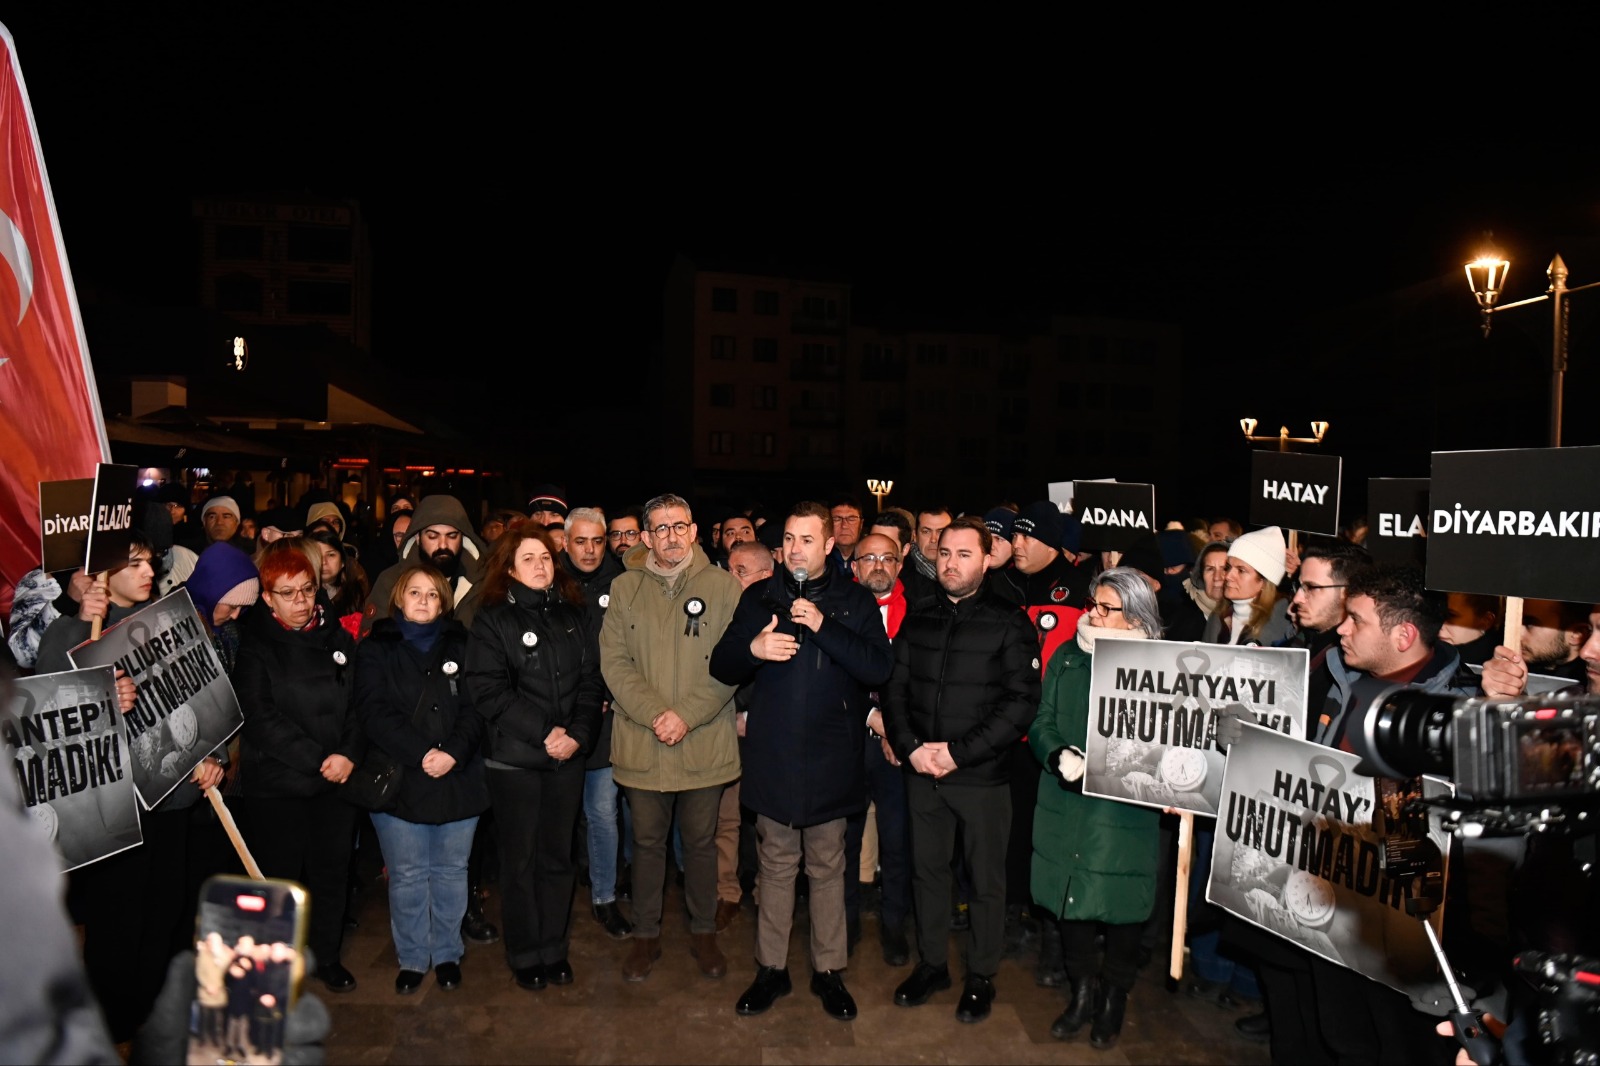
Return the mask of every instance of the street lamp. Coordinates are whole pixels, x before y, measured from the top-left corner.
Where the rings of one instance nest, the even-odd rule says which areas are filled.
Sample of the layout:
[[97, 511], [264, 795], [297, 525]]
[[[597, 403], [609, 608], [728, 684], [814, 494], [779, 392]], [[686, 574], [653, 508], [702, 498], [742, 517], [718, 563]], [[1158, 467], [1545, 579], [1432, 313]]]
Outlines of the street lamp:
[[870, 493], [876, 498], [878, 512], [883, 511], [883, 500], [891, 492], [893, 485], [893, 480], [868, 479], [867, 483]]
[[1239, 423], [1246, 440], [1253, 443], [1257, 442], [1276, 441], [1280, 452], [1287, 452], [1289, 443], [1311, 443], [1320, 445], [1329, 427], [1328, 421], [1314, 421], [1310, 423], [1313, 437], [1290, 437], [1287, 426], [1280, 427], [1279, 435], [1255, 435], [1254, 431], [1259, 422], [1253, 418], [1242, 418]]
[[1568, 320], [1567, 297], [1572, 293], [1596, 287], [1600, 281], [1570, 288], [1566, 284], [1568, 269], [1558, 253], [1546, 268], [1550, 287], [1542, 295], [1502, 305], [1499, 301], [1510, 266], [1509, 260], [1493, 255], [1484, 255], [1464, 266], [1468, 280], [1480, 309], [1483, 335], [1487, 338], [1491, 329], [1491, 316], [1495, 313], [1548, 300], [1552, 302], [1552, 339], [1550, 399], [1550, 447], [1560, 447], [1564, 378], [1568, 362]]

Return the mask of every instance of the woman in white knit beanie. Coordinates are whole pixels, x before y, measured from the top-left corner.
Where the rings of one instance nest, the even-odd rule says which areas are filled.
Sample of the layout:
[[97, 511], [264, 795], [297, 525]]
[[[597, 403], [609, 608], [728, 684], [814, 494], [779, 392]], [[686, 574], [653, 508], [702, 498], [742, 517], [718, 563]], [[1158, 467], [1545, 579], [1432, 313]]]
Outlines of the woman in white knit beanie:
[[1294, 630], [1288, 616], [1289, 600], [1279, 597], [1276, 587], [1285, 575], [1287, 546], [1280, 527], [1270, 526], [1239, 536], [1229, 547], [1223, 598], [1207, 621], [1202, 639], [1209, 643], [1271, 646], [1291, 636]]

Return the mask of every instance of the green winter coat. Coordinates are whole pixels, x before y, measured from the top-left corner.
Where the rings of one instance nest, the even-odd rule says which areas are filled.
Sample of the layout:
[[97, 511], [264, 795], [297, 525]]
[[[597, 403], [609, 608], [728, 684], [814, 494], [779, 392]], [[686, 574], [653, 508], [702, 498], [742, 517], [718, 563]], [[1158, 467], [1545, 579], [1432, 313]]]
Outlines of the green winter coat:
[[[740, 760], [734, 716], [734, 687], [715, 680], [709, 672], [709, 658], [732, 618], [742, 590], [732, 573], [714, 567], [697, 544], [685, 573], [671, 585], [644, 565], [650, 550], [641, 546], [630, 551], [625, 559], [626, 570], [612, 581], [600, 639], [601, 671], [612, 698], [613, 719], [610, 756], [617, 785], [657, 792], [677, 792], [725, 784], [740, 776]], [[670, 747], [657, 740], [651, 723], [668, 708], [676, 712], [689, 729], [683, 740]], [[697, 598], [704, 606], [696, 633], [690, 625], [684, 605]]]
[[[1150, 916], [1154, 902], [1158, 851], [1159, 811], [1066, 790], [1057, 775], [1046, 768], [1041, 775], [1033, 831], [1032, 896], [1038, 904], [1061, 918], [1123, 924], [1143, 922]], [[1049, 662], [1038, 716], [1028, 732], [1028, 742], [1037, 760], [1045, 766], [1052, 752], [1069, 745], [1083, 751], [1086, 744], [1092, 657], [1071, 640], [1060, 647]]]

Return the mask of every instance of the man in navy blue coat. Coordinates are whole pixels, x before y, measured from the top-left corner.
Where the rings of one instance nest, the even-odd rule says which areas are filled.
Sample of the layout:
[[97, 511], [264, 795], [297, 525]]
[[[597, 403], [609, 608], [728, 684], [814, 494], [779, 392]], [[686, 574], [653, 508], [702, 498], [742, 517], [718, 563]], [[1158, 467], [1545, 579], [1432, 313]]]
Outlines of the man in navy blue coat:
[[868, 690], [888, 680], [894, 657], [874, 596], [827, 563], [834, 546], [831, 513], [820, 503], [806, 502], [795, 505], [784, 525], [782, 569], [745, 590], [733, 619], [711, 656], [711, 674], [728, 685], [754, 681], [743, 752], [742, 802], [757, 813], [760, 912], [757, 942], [758, 976], [736, 1005], [739, 1014], [759, 1014], [792, 989], [786, 965], [794, 905], [794, 886], [802, 853], [810, 886], [812, 989], [830, 1016], [846, 1021], [856, 1017], [856, 1005], [841, 980], [848, 953], [844, 888], [846, 819], [867, 806], [862, 747], [870, 705]]

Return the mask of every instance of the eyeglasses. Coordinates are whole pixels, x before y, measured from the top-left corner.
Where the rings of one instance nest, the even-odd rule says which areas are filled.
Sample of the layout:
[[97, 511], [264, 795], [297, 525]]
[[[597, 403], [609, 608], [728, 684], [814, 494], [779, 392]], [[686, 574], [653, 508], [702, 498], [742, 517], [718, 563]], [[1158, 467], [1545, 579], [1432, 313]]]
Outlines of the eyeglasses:
[[835, 516], [832, 520], [835, 525], [846, 526], [859, 525], [862, 520], [860, 516]]
[[687, 535], [691, 524], [681, 521], [675, 523], [658, 525], [650, 530], [653, 536], [660, 538], [666, 538], [670, 532], [680, 537]]
[[275, 597], [292, 602], [313, 599], [317, 590], [314, 586], [293, 589], [283, 588], [272, 589], [272, 593]]
[[608, 532], [607, 539], [614, 541], [622, 540], [633, 541], [639, 539], [641, 532], [638, 530], [617, 530]]
[[1115, 612], [1122, 612], [1123, 608], [1119, 606], [1112, 606], [1108, 604], [1094, 600], [1091, 600], [1086, 603], [1085, 612], [1091, 614], [1107, 614]]
[[1347, 587], [1347, 583], [1329, 584], [1318, 584], [1305, 582], [1295, 579], [1291, 584], [1292, 591], [1296, 592], [1303, 590], [1312, 593], [1327, 589], [1343, 588]]
[[897, 556], [893, 554], [862, 554], [854, 556], [854, 561], [861, 562], [869, 565], [882, 564], [886, 564], [899, 561]]

